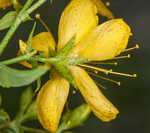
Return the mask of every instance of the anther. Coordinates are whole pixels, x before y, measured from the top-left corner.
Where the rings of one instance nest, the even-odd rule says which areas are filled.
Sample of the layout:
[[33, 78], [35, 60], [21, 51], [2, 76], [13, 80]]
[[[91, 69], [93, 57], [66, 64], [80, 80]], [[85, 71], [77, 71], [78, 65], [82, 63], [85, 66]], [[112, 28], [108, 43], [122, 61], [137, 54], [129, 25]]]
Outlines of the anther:
[[106, 6], [110, 6], [110, 2], [106, 2], [106, 4], [105, 2]]
[[71, 121], [68, 121], [67, 124], [70, 125], [71, 123]]
[[74, 90], [73, 89], [72, 94], [76, 94], [76, 91]]
[[135, 47], [129, 48], [124, 50], [123, 52], [126, 52], [134, 49], [138, 49], [139, 47], [138, 43], [137, 45], [136, 43]]
[[44, 21], [41, 19], [40, 14], [36, 14], [35, 17], [36, 18], [37, 18], [47, 31], [50, 32], [50, 30]]

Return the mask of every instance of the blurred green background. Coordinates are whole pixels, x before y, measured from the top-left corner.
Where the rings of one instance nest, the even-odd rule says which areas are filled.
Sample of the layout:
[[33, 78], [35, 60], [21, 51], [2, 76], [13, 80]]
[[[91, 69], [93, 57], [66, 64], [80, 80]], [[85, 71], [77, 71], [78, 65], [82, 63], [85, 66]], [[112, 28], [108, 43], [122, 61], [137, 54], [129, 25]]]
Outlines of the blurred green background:
[[[117, 18], [123, 18], [130, 26], [132, 30], [133, 35], [130, 39], [128, 47], [133, 47], [137, 42], [141, 48], [130, 52], [133, 58], [129, 59], [119, 60], [119, 66], [112, 68], [116, 71], [127, 73], [135, 73], [139, 76], [135, 79], [118, 76], [111, 76], [115, 79], [121, 81], [121, 86], [119, 87], [108, 82], [103, 84], [110, 89], [104, 90], [102, 89], [103, 92], [112, 102], [120, 111], [120, 113], [116, 119], [108, 123], [104, 123], [98, 120], [92, 113], [86, 123], [82, 127], [76, 128], [73, 130], [82, 133], [144, 133], [150, 133], [150, 87], [149, 89], [150, 81], [150, 69], [149, 71], [150, 63], [149, 59], [150, 55], [149, 33], [150, 27], [150, 0], [144, 0], [142, 1], [138, 0], [108, 0], [111, 4], [109, 8], [111, 9]], [[54, 1], [51, 7], [48, 2], [41, 7], [34, 13], [40, 13], [42, 18], [47, 24], [49, 28], [50, 28], [57, 41], [57, 30], [60, 17], [62, 11], [69, 1], [70, 0], [52, 0]], [[19, 99], [21, 93], [25, 87], [20, 88], [0, 88], [0, 91], [3, 95], [3, 106], [9, 113], [13, 117], [18, 109]], [[23, 24], [19, 28], [16, 33], [11, 40], [6, 50], [3, 55], [2, 59], [10, 58], [15, 56], [18, 49], [18, 40], [21, 39], [26, 41], [29, 33], [34, 23], [30, 21]], [[81, 104], [84, 100], [78, 91], [76, 95], [70, 95], [69, 98], [70, 107], [73, 108]], [[38, 21], [36, 32], [37, 33], [45, 30]], [[5, 34], [7, 30], [0, 32], [0, 41]], [[100, 24], [107, 19], [103, 17], [100, 17]], [[4, 15], [6, 11], [0, 10], [0, 17]], [[48, 79], [45, 75], [43, 83]], [[34, 124], [39, 125], [36, 121]]]

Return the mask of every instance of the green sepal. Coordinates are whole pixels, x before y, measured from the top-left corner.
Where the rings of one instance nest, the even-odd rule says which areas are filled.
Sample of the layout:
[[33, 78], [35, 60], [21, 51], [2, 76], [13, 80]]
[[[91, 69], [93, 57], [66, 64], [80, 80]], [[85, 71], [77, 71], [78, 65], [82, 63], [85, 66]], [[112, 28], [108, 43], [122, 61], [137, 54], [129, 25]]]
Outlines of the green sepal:
[[58, 56], [59, 57], [65, 57], [69, 55], [69, 54], [72, 50], [75, 42], [76, 36], [75, 34], [67, 43], [66, 45], [65, 43], [65, 45], [58, 53], [56, 57]]
[[56, 70], [58, 70], [59, 73], [66, 79], [76, 88], [77, 88], [77, 86], [74, 78], [71, 71], [68, 67], [65, 62], [59, 62], [61, 63], [57, 63], [53, 66], [55, 66]]
[[50, 57], [52, 57], [56, 56], [57, 53], [56, 52], [53, 48], [49, 46], [49, 51]]
[[17, 12], [15, 11], [9, 11], [6, 15], [5, 13], [5, 17], [4, 15], [0, 20], [0, 30], [3, 30], [8, 28], [12, 25], [15, 20], [17, 16]]
[[44, 66], [41, 66], [35, 69], [29, 70], [20, 70], [9, 67], [5, 65], [0, 64], [0, 86], [8, 88], [11, 87], [18, 87], [27, 85], [38, 79], [38, 78], [44, 74], [48, 71], [48, 67]]
[[0, 109], [0, 123], [2, 123], [10, 120], [10, 118], [8, 114], [4, 109]]
[[13, 7], [14, 7], [17, 12], [19, 12], [22, 8], [23, 6], [17, 1], [19, 0], [12, 0]]
[[14, 132], [15, 133], [24, 133], [24, 132], [21, 126], [21, 125], [22, 124], [17, 121], [13, 121], [9, 124], [9, 128], [13, 130]]
[[92, 60], [84, 58], [72, 57], [67, 57], [66, 59], [66, 63], [69, 65], [76, 65], [90, 62]]
[[27, 41], [27, 45], [26, 52], [24, 53], [29, 53], [32, 49], [31, 50], [32, 40], [33, 34], [35, 30], [36, 26], [36, 22], [35, 22], [33, 27], [31, 31]]

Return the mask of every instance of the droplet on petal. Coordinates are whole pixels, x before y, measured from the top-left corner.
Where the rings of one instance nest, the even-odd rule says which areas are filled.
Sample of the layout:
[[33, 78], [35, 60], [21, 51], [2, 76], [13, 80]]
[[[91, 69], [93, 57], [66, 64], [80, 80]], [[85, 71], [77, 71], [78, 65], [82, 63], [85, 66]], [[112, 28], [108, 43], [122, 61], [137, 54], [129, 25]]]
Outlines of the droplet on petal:
[[38, 114], [38, 118], [40, 122], [45, 129], [54, 133], [57, 130], [58, 126], [61, 116], [64, 106], [65, 103], [67, 99], [69, 91], [69, 82], [63, 78], [58, 75], [56, 75], [53, 79], [48, 81], [41, 89], [37, 97], [37, 104]]
[[92, 29], [96, 27], [98, 23], [98, 16], [96, 15], [97, 13], [97, 9], [94, 3], [90, 0], [72, 0], [64, 10], [61, 16], [60, 23], [59, 22], [58, 37], [58, 50], [60, 50], [76, 33], [76, 43], [86, 34]]

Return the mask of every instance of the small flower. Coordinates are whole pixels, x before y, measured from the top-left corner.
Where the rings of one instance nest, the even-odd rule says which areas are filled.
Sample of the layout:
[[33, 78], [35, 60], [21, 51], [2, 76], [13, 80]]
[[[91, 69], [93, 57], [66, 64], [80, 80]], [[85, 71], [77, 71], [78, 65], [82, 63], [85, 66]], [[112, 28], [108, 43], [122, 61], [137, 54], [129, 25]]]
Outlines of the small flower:
[[12, 4], [11, 0], [0, 0], [0, 8], [4, 9], [12, 5]]
[[[72, 0], [63, 12], [60, 21], [58, 31], [58, 43], [56, 47], [57, 54], [61, 50], [70, 39], [76, 34], [76, 38], [74, 46], [70, 55], [70, 57], [75, 57], [91, 59], [92, 61], [91, 63], [95, 61], [102, 61], [112, 59], [120, 57], [115, 57], [124, 52], [130, 49], [126, 49], [130, 35], [131, 35], [130, 27], [121, 19], [116, 19], [110, 20], [98, 26], [97, 7], [95, 3], [90, 0]], [[69, 83], [61, 74], [57, 74], [51, 79], [46, 82], [40, 90], [37, 97], [38, 118], [43, 127], [47, 130], [55, 133], [58, 127], [62, 112], [69, 93]], [[135, 77], [136, 75], [123, 74], [115, 72], [111, 70], [107, 70], [93, 66], [85, 64], [80, 64], [75, 66], [66, 64], [71, 71], [78, 87], [85, 100], [95, 115], [100, 119], [105, 122], [115, 119], [119, 112], [115, 106], [103, 95], [96, 84], [88, 74], [83, 68], [87, 68], [94, 71], [99, 72], [103, 72], [108, 75], [109, 73]], [[32, 43], [35, 47], [36, 50], [43, 50], [43, 47], [48, 47], [47, 43], [43, 39], [43, 41], [38, 37], [34, 37], [35, 45]], [[51, 35], [49, 39], [49, 44], [53, 44], [54, 40]], [[108, 80], [117, 83], [118, 85], [121, 83], [107, 79]], [[41, 42], [42, 46], [38, 44]]]

